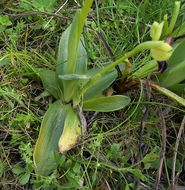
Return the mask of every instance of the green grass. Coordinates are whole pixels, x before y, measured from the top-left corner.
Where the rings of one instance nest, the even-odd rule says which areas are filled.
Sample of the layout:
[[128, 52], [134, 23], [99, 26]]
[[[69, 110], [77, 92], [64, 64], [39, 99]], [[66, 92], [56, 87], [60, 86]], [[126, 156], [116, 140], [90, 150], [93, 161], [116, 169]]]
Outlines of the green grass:
[[[62, 19], [46, 15], [32, 15], [33, 11], [55, 12], [61, 8], [63, 1], [52, 0], [53, 5], [49, 6], [47, 2], [43, 7], [32, 0], [32, 6], [28, 6], [23, 0], [16, 1], [9, 0], [0, 2], [0, 19], [5, 13], [18, 13], [29, 12], [30, 14], [22, 16], [9, 16], [7, 21], [0, 25], [0, 138], [0, 190], [21, 189], [90, 189], [113, 189], [117, 190], [122, 189], [154, 189], [156, 181], [162, 143], [162, 131], [160, 113], [165, 118], [167, 132], [167, 140], [166, 155], [159, 187], [158, 189], [167, 189], [171, 184], [172, 164], [175, 142], [184, 113], [185, 109], [153, 91], [151, 100], [147, 99], [146, 86], [136, 88], [127, 92], [132, 97], [132, 104], [124, 110], [107, 114], [97, 114], [89, 126], [87, 136], [81, 144], [66, 154], [58, 157], [58, 170], [47, 177], [37, 176], [34, 172], [32, 156], [34, 147], [38, 134], [41, 121], [49, 103], [53, 101], [51, 97], [45, 97], [36, 102], [35, 98], [43, 92], [42, 84], [37, 75], [37, 68], [47, 68], [54, 69], [56, 54], [56, 50], [61, 34], [71, 21], [75, 11], [79, 6], [74, 0], [69, 2], [57, 13], [66, 17]], [[140, 1], [107, 0], [109, 1], [95, 1], [93, 9], [86, 24], [102, 34], [113, 51], [115, 58], [119, 57], [139, 43], [149, 38], [149, 25], [155, 20], [160, 21], [166, 12], [170, 15], [174, 1], [163, 0], [155, 1], [146, 0]], [[89, 64], [102, 64], [112, 61], [99, 38], [87, 27], [84, 31], [89, 59]], [[176, 168], [179, 173], [178, 180], [178, 185], [185, 186], [185, 178], [183, 165], [184, 159], [184, 141], [182, 137], [179, 145], [176, 164]], [[138, 68], [138, 63], [142, 64], [141, 60], [147, 51], [134, 57], [131, 61], [134, 68]], [[141, 121], [145, 122], [144, 132], [141, 138]], [[87, 120], [91, 121], [92, 113], [85, 113]], [[150, 110], [147, 117], [144, 121], [143, 117], [146, 109]], [[181, 10], [181, 16], [184, 17], [184, 4]], [[2, 60], [3, 56], [8, 58]], [[162, 112], [158, 113], [160, 108]]]

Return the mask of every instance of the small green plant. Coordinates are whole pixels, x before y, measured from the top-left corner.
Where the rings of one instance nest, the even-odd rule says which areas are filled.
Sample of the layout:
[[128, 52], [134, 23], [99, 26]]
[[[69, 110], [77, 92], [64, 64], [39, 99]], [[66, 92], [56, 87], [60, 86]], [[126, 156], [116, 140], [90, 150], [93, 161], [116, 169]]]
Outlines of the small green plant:
[[89, 0], [84, 3], [82, 10], [78, 11], [72, 23], [63, 34], [59, 44], [56, 71], [46, 70], [40, 72], [40, 76], [46, 91], [53, 95], [56, 100], [52, 105], [50, 105], [43, 119], [41, 126], [39, 137], [36, 144], [34, 152], [34, 160], [37, 174], [47, 175], [56, 167], [53, 160], [57, 151], [60, 150], [61, 154], [72, 148], [78, 141], [81, 135], [86, 133], [86, 122], [82, 110], [106, 112], [122, 109], [130, 103], [130, 98], [126, 96], [118, 95], [108, 97], [103, 96], [103, 92], [117, 77], [117, 73], [114, 67], [105, 72], [106, 75], [99, 74], [103, 68], [95, 67], [88, 70], [87, 67], [87, 54], [84, 46], [83, 39], [81, 35], [86, 18], [93, 0]]
[[[45, 89], [47, 93], [51, 94], [56, 100], [49, 108], [45, 114], [42, 122], [38, 140], [37, 141], [34, 151], [34, 160], [36, 173], [40, 175], [46, 175], [50, 174], [52, 170], [56, 168], [57, 162], [54, 161], [59, 150], [62, 154], [66, 152], [76, 145], [82, 135], [86, 134], [86, 121], [82, 111], [90, 111], [107, 112], [119, 110], [127, 106], [130, 102], [130, 98], [123, 95], [104, 96], [102, 92], [106, 89], [117, 79], [118, 75], [115, 67], [119, 65], [122, 70], [121, 85], [125, 85], [129, 80], [142, 79], [150, 73], [156, 70], [156, 65], [160, 62], [165, 61], [174, 57], [177, 50], [173, 51], [171, 44], [163, 40], [173, 32], [180, 5], [179, 1], [175, 3], [175, 9], [168, 29], [168, 24], [166, 16], [161, 24], [154, 22], [151, 28], [151, 33], [150, 33], [152, 40], [141, 43], [132, 50], [126, 53], [120, 58], [104, 67], [96, 66], [92, 68], [88, 68], [87, 63], [87, 55], [83, 38], [82, 33], [86, 18], [91, 6], [93, 0], [86, 0], [82, 9], [77, 12], [71, 25], [64, 32], [61, 37], [58, 49], [58, 56], [57, 60], [56, 71], [48, 70], [41, 71], [39, 74]], [[153, 60], [149, 63], [138, 70], [134, 74], [130, 70], [130, 63], [127, 59], [144, 50], [150, 50]], [[151, 82], [151, 86], [160, 91], [184, 105], [184, 99], [172, 93], [172, 92]], [[160, 84], [166, 84], [164, 77], [170, 71], [166, 71], [160, 80]], [[183, 81], [184, 79], [182, 74], [181, 80], [177, 82]], [[181, 71], [177, 71], [177, 75]], [[130, 173], [133, 169], [129, 169]]]
[[54, 5], [56, 4], [57, 0], [30, 0], [32, 1], [24, 0], [20, 0], [20, 7], [25, 9], [26, 10], [30, 11], [31, 10], [44, 11], [49, 12], [53, 12], [54, 10]]
[[12, 23], [9, 19], [9, 17], [7, 15], [3, 16], [0, 15], [0, 31], [3, 32], [7, 27], [12, 25]]

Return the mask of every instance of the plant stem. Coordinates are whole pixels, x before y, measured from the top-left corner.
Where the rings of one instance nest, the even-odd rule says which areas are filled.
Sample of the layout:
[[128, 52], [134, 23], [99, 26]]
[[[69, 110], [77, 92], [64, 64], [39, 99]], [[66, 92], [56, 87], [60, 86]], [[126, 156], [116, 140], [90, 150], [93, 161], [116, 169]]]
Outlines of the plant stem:
[[175, 174], [176, 170], [176, 166], [177, 156], [179, 144], [183, 130], [185, 126], [185, 117], [184, 115], [182, 122], [178, 133], [177, 138], [175, 145], [174, 152], [172, 170], [172, 187], [175, 187], [176, 178]]
[[[117, 65], [124, 61], [124, 60], [129, 58], [140, 52], [144, 50], [158, 47], [163, 43], [165, 42], [162, 41], [146, 41], [148, 42], [144, 42], [135, 47], [133, 50], [127, 53], [123, 56], [108, 66], [106, 67], [99, 73], [101, 76], [105, 74], [115, 67]], [[96, 79], [96, 76], [95, 77]]]
[[97, 80], [102, 76], [107, 73], [115, 67], [122, 62], [127, 59], [144, 50], [151, 49], [151, 48], [155, 48], [159, 47], [162, 43], [165, 43], [162, 41], [148, 41], [144, 42], [135, 47], [132, 51], [126, 53], [120, 58], [115, 61], [103, 69], [93, 77], [83, 86], [81, 90], [80, 97], [81, 97], [86, 90], [91, 86], [96, 83]]

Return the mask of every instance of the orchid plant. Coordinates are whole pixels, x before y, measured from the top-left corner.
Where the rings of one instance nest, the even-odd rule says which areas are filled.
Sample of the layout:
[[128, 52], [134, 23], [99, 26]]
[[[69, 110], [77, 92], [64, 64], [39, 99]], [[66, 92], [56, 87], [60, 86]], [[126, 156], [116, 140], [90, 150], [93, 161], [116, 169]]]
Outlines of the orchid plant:
[[[96, 66], [89, 68], [87, 63], [88, 59], [83, 37], [82, 33], [87, 16], [93, 1], [94, 0], [86, 0], [81, 10], [78, 10], [71, 24], [63, 33], [59, 43], [56, 70], [43, 70], [39, 75], [46, 91], [54, 97], [56, 101], [50, 105], [43, 118], [38, 139], [34, 151], [34, 160], [36, 173], [40, 175], [49, 175], [56, 166], [55, 157], [57, 152], [65, 153], [72, 148], [79, 142], [81, 137], [86, 134], [86, 120], [83, 113], [85, 111], [110, 112], [122, 109], [127, 106], [128, 106], [131, 100], [130, 97], [122, 95], [113, 95], [107, 96], [103, 95], [103, 91], [109, 87], [118, 77], [115, 67], [119, 65], [122, 70], [122, 79], [128, 78], [141, 80], [147, 75], [155, 71], [158, 62], [169, 60], [170, 64], [169, 68], [159, 78], [159, 83], [163, 85], [162, 87], [153, 85], [160, 91], [182, 103], [184, 100], [175, 97], [172, 91], [162, 88], [166, 86], [168, 87], [171, 79], [171, 73], [175, 72], [177, 75], [185, 65], [185, 57], [183, 57], [180, 63], [174, 63], [174, 60], [178, 51], [185, 45], [183, 41], [175, 50], [169, 43], [165, 41], [165, 37], [174, 34], [178, 33], [173, 31], [178, 14], [180, 5], [179, 1], [175, 3], [175, 8], [168, 30], [166, 16], [162, 23], [154, 22], [151, 28], [150, 35], [152, 40], [144, 42], [134, 48], [112, 63], [102, 67]], [[126, 72], [130, 63], [127, 59], [144, 50], [150, 50], [153, 60], [134, 73]], [[185, 79], [185, 75], [181, 74], [181, 78], [171, 85], [178, 84]], [[129, 77], [125, 76], [126, 73]]]

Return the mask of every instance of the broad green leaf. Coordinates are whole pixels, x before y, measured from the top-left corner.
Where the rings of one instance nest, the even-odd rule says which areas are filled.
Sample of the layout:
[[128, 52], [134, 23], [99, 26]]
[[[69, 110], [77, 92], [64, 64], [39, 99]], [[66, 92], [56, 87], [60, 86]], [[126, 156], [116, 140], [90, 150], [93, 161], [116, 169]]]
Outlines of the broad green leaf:
[[62, 64], [66, 63], [68, 59], [68, 49], [69, 33], [71, 28], [71, 24], [62, 34], [62, 36], [61, 36], [58, 48], [58, 52], [57, 61], [59, 65], [60, 63], [60, 67], [58, 68], [57, 69], [57, 73], [60, 74], [64, 74], [63, 68]]
[[[58, 75], [68, 74], [66, 72], [66, 68], [68, 64], [68, 58], [69, 50], [68, 52], [69, 40], [69, 35], [71, 28], [71, 24], [63, 33], [60, 40], [59, 44], [58, 53], [57, 61], [58, 63], [57, 68], [56, 70]], [[85, 74], [87, 69], [87, 54], [83, 40], [82, 36], [81, 38], [77, 54], [76, 66], [75, 73], [80, 74]]]
[[76, 66], [75, 71], [76, 74], [86, 74], [87, 70], [87, 68], [88, 58], [86, 49], [85, 44], [83, 38], [84, 37], [81, 37], [79, 46], [77, 54]]
[[[118, 75], [116, 70], [114, 67], [112, 70], [104, 75], [96, 81], [93, 85], [88, 88], [84, 94], [84, 95], [83, 99], [86, 100], [93, 98], [98, 97], [103, 95], [103, 91], [107, 89], [107, 88], [111, 86], [111, 85], [116, 79]], [[87, 71], [87, 74], [89, 77], [90, 78], [99, 73], [104, 67], [100, 66], [99, 67], [95, 66], [97, 67], [92, 68]], [[120, 69], [123, 70], [125, 69], [125, 65], [124, 63], [119, 65]], [[109, 65], [108, 63], [107, 65]]]
[[77, 57], [78, 49], [80, 41], [81, 32], [79, 27], [80, 23], [80, 13], [78, 10], [74, 18], [72, 23], [71, 28], [69, 35], [68, 46], [68, 55], [67, 64], [64, 65], [67, 67], [64, 67], [66, 74], [71, 74], [75, 73], [75, 70], [77, 62]]
[[103, 92], [105, 90], [114, 82], [117, 77], [117, 72], [115, 71], [108, 73], [105, 75], [104, 75], [99, 79], [97, 81], [94, 85], [87, 89], [87, 90], [84, 95], [84, 100], [86, 100], [96, 97], [97, 95], [101, 95]]
[[185, 60], [182, 62], [178, 63], [178, 65], [171, 67], [167, 70], [166, 71], [160, 78], [160, 84], [165, 87], [169, 87], [168, 88], [174, 85], [179, 83], [185, 79]]
[[[65, 69], [65, 65], [69, 63], [66, 61], [64, 61], [64, 64], [58, 64], [56, 68], [57, 78], [60, 88], [63, 89], [64, 94], [64, 98], [66, 102], [72, 100], [73, 95], [76, 91], [77, 88], [78, 90], [78, 83], [80, 79], [80, 75], [84, 75], [86, 74], [87, 66], [87, 54], [85, 49], [81, 41], [80, 43], [80, 47], [78, 53], [76, 69], [75, 74], [71, 74], [71, 76], [66, 74]], [[65, 81], [69, 79], [72, 81]], [[65, 54], [64, 57], [66, 56]], [[73, 78], [74, 80], [71, 79]], [[78, 78], [79, 80], [76, 79]], [[61, 77], [62, 76], [64, 77]]]
[[49, 175], [54, 168], [55, 170], [56, 164], [56, 162], [52, 158], [55, 152], [58, 152], [58, 142], [62, 133], [66, 116], [68, 110], [71, 109], [70, 105], [63, 105], [61, 101], [59, 100], [58, 100], [52, 104], [47, 111], [44, 116], [41, 126], [38, 139], [34, 150], [34, 156], [33, 154], [36, 173], [40, 175]]
[[114, 95], [116, 96], [111, 96], [96, 98], [87, 100], [83, 102], [83, 110], [90, 111], [107, 112], [109, 112], [119, 110], [127, 106], [130, 102], [131, 101], [129, 97], [120, 95]]
[[81, 10], [77, 12], [74, 18], [72, 23], [70, 32], [69, 36], [68, 47], [68, 62], [66, 70], [66, 74], [70, 74], [75, 73], [75, 71], [77, 67], [77, 55], [79, 47], [80, 39], [83, 28], [89, 11], [92, 4], [93, 0], [86, 0]]
[[57, 99], [59, 99], [61, 96], [62, 91], [60, 89], [58, 83], [56, 79], [56, 73], [54, 71], [50, 70], [47, 70], [40, 72], [40, 77], [41, 79], [45, 90], [47, 91]]
[[185, 60], [185, 52], [184, 54], [185, 50], [185, 40], [181, 42], [175, 49], [172, 55], [169, 60], [169, 64], [170, 66], [172, 65], [176, 65], [181, 62]]
[[177, 84], [185, 79], [185, 72], [184, 74], [185, 68], [185, 52], [184, 54], [185, 46], [185, 41], [184, 41], [179, 45], [177, 46], [172, 55], [170, 59], [169, 60], [169, 64], [167, 69], [159, 78], [160, 84], [165, 87], [169, 87], [174, 85]]
[[86, 74], [87, 68], [87, 54], [83, 44], [82, 39], [80, 41], [82, 31], [85, 23], [86, 18], [92, 4], [93, 0], [86, 0], [81, 10], [77, 11], [77, 12], [70, 27], [65, 31], [61, 38], [59, 45], [58, 59], [58, 63], [62, 65], [58, 66], [56, 70], [58, 79], [60, 87], [63, 89], [65, 102], [66, 101], [67, 102], [71, 101], [73, 96], [78, 88], [78, 80], [74, 79], [74, 81], [70, 81], [61, 80], [58, 76], [59, 75], [76, 74]]
[[80, 136], [81, 136], [81, 131], [79, 118], [75, 112], [73, 108], [70, 108], [67, 113], [66, 120], [65, 118], [64, 128], [58, 144], [60, 152], [62, 153], [66, 152], [75, 146], [78, 141]]
[[72, 74], [74, 73], [79, 74], [83, 74], [86, 72], [87, 66], [87, 55], [86, 51], [84, 47], [83, 40], [81, 37], [81, 35], [85, 22], [87, 16], [91, 6], [93, 0], [86, 0], [81, 10], [77, 12], [70, 27], [67, 28], [67, 29], [63, 34], [60, 41], [59, 45], [58, 56], [58, 60], [57, 58], [58, 63], [64, 63], [63, 67], [63, 71], [57, 72], [59, 74]]

